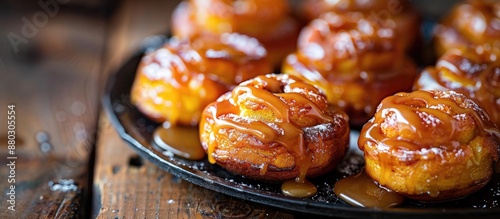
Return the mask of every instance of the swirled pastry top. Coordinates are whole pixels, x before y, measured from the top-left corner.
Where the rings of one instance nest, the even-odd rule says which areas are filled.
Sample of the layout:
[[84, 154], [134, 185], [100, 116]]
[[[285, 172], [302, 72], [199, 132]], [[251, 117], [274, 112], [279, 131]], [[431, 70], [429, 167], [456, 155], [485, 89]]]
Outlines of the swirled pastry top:
[[493, 61], [500, 59], [500, 31], [500, 2], [493, 0], [468, 0], [454, 7], [451, 13], [443, 20], [442, 24], [436, 28], [436, 34], [438, 52], [442, 55], [446, 50], [454, 48], [460, 48], [465, 51], [470, 46], [471, 46], [479, 51], [491, 51], [492, 53], [490, 59]]
[[435, 67], [428, 67], [423, 71], [415, 82], [414, 88], [421, 90], [452, 90], [459, 92], [476, 101], [489, 115], [494, 123], [500, 127], [500, 60], [495, 61], [491, 61], [489, 53], [478, 54], [475, 50], [471, 49], [464, 51], [455, 49], [447, 52], [439, 59]]
[[194, 11], [196, 22], [206, 29], [213, 33], [237, 32], [247, 34], [253, 36], [259, 36], [260, 40], [266, 39], [265, 35], [273, 35], [272, 31], [267, 27], [272, 26], [283, 21], [283, 18], [288, 17], [290, 9], [287, 0], [272, 0], [272, 7], [269, 6], [269, 1], [265, 0], [240, 0], [236, 1], [232, 0], [191, 0], [191, 4]]
[[453, 9], [450, 15], [444, 20], [443, 24], [455, 27], [458, 31], [461, 34], [471, 41], [477, 44], [498, 42], [500, 39], [500, 2], [489, 0], [469, 0], [464, 3], [459, 5]]
[[[189, 87], [189, 82], [188, 77], [192, 77], [200, 79], [206, 77], [223, 83], [230, 87], [256, 75], [254, 72], [269, 73], [271, 68], [270, 64], [265, 61], [267, 52], [263, 46], [254, 38], [235, 33], [226, 33], [219, 36], [195, 36], [188, 39], [180, 39], [174, 38], [162, 48], [156, 51], [152, 54], [144, 57], [143, 62], [146, 67], [143, 70], [146, 75], [151, 78], [163, 77], [174, 86], [180, 89], [183, 87]], [[257, 66], [262, 68], [256, 71]], [[257, 65], [259, 63], [265, 63]]]
[[364, 126], [357, 145], [363, 150], [368, 141], [377, 146], [377, 153], [389, 153], [398, 158], [400, 162], [410, 162], [414, 160], [427, 159], [433, 156], [439, 156], [440, 151], [453, 151], [457, 157], [464, 155], [460, 147], [465, 147], [478, 136], [491, 136], [496, 139], [496, 143], [485, 145], [485, 150], [489, 151], [492, 157], [497, 161], [500, 132], [488, 118], [487, 114], [475, 103], [464, 95], [451, 91], [415, 91], [411, 93], [399, 93], [384, 99], [379, 106], [376, 115]]
[[173, 38], [161, 48], [144, 56], [139, 65], [131, 92], [131, 99], [138, 109], [152, 119], [158, 122], [167, 121], [174, 125], [180, 124], [185, 125], [198, 125], [202, 112], [206, 105], [213, 101], [239, 83], [255, 76], [269, 73], [273, 67], [266, 57], [266, 51], [256, 39], [235, 33], [228, 33], [215, 36], [197, 35], [190, 38]]
[[412, 8], [410, 3], [406, 0], [399, 1], [389, 0], [337, 0], [333, 1], [329, 0], [306, 0], [304, 4], [304, 8], [307, 18], [312, 19], [323, 13], [328, 11], [341, 12], [350, 12], [357, 11], [369, 14], [369, 13], [384, 12], [395, 15], [403, 13], [407, 13]]
[[211, 113], [210, 117], [214, 119], [216, 128], [233, 128], [256, 137], [261, 141], [265, 143], [276, 143], [297, 154], [305, 154], [305, 148], [303, 142], [303, 128], [334, 121], [328, 112], [328, 105], [325, 96], [315, 87], [289, 75], [264, 75], [245, 82], [234, 88], [232, 92], [227, 93], [219, 98], [219, 100], [208, 106], [206, 112]]
[[[306, 83], [293, 76], [269, 74], [269, 75], [260, 76], [242, 83], [207, 107], [204, 112], [204, 116], [211, 125], [211, 133], [217, 134], [222, 129], [229, 129], [252, 136], [262, 143], [255, 143], [256, 147], [282, 148], [294, 157], [295, 168], [298, 168], [297, 177], [300, 181], [304, 181], [311, 165], [317, 167], [318, 165], [331, 167], [330, 163], [317, 163], [321, 162], [332, 162], [336, 163], [338, 159], [333, 161], [329, 158], [317, 160], [312, 153], [318, 153], [309, 151], [311, 142], [306, 142], [306, 134], [310, 135], [312, 130], [318, 130], [316, 138], [324, 138], [321, 133], [330, 133], [334, 130], [325, 130], [343, 121], [342, 125], [346, 125], [345, 119], [338, 118], [345, 117], [345, 113], [338, 113], [329, 106], [325, 96], [314, 86]], [[211, 164], [216, 162], [213, 153], [218, 142], [212, 140], [207, 146], [207, 151]], [[330, 149], [339, 152], [333, 157], [343, 157], [345, 145], [336, 145], [338, 149]], [[322, 145], [321, 140], [318, 147], [327, 149], [332, 146]], [[332, 151], [323, 153], [331, 155]]]
[[353, 75], [352, 71], [360, 72], [362, 70], [367, 71], [381, 69], [388, 69], [388, 66], [393, 66], [396, 60], [401, 60], [404, 55], [404, 49], [398, 42], [394, 29], [367, 17], [363, 14], [358, 12], [341, 14], [331, 13], [322, 14], [321, 17], [312, 21], [309, 25], [304, 28], [299, 37], [298, 44], [298, 55], [307, 57], [319, 72], [326, 71], [333, 71], [346, 74], [344, 76]]
[[361, 13], [367, 18], [394, 30], [398, 36], [398, 43], [406, 50], [412, 48], [419, 34], [419, 30], [420, 16], [410, 2], [406, 0], [339, 0], [332, 1], [330, 0], [305, 0], [302, 7], [304, 14], [307, 20], [312, 20], [327, 12], [331, 12], [339, 15], [343, 15], [354, 12]]

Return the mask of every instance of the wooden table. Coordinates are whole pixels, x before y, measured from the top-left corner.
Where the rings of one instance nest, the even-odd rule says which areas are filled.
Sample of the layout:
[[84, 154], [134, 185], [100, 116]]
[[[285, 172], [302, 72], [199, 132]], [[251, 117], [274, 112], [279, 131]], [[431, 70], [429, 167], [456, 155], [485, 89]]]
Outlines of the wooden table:
[[[102, 73], [103, 55], [106, 40], [106, 13], [100, 9], [105, 7], [98, 1], [88, 1], [76, 0], [64, 5], [58, 5], [53, 15], [49, 15], [34, 1], [0, 1], [0, 36], [0, 162], [2, 166], [0, 170], [0, 218], [85, 218], [89, 215], [85, 209], [90, 209], [90, 199], [94, 143], [96, 138], [100, 88], [100, 82], [105, 77]], [[14, 106], [16, 118], [8, 121], [15, 121], [15, 152], [10, 154], [8, 143], [7, 120], [9, 105]], [[7, 34], [14, 34], [27, 40], [15, 48]], [[36, 16], [40, 18], [30, 31], [26, 25], [32, 25]], [[15, 169], [6, 166], [15, 160]], [[15, 195], [6, 195], [12, 191]], [[17, 157], [12, 160], [7, 157]]]

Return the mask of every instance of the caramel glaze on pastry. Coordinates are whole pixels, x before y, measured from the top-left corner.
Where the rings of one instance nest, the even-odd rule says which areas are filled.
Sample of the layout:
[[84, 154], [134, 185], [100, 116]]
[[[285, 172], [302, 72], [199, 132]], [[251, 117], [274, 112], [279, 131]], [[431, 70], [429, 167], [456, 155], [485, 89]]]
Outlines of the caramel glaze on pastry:
[[457, 49], [453, 49], [444, 54], [438, 61], [435, 67], [428, 67], [419, 75], [414, 85], [414, 90], [453, 90], [463, 94], [472, 99], [488, 113], [491, 120], [495, 123], [497, 127], [500, 127], [500, 59], [494, 62], [489, 59], [490, 55], [487, 53], [478, 54], [476, 50], [470, 49], [465, 52]]
[[340, 14], [355, 12], [363, 13], [365, 16], [384, 24], [389, 27], [393, 28], [399, 37], [398, 40], [406, 50], [410, 49], [419, 36], [420, 16], [412, 5], [408, 0], [362, 0], [338, 0], [334, 1], [328, 0], [307, 0], [303, 2], [303, 14], [306, 19], [310, 21], [318, 17], [322, 14], [328, 12], [332, 12]]
[[358, 143], [360, 149], [364, 151], [366, 163], [365, 169], [368, 175], [382, 186], [413, 199], [433, 202], [461, 198], [482, 188], [490, 179], [494, 171], [494, 161], [498, 160], [499, 153], [500, 135], [499, 130], [488, 120], [488, 116], [479, 106], [462, 94], [451, 91], [415, 91], [411, 93], [401, 93], [385, 98], [380, 104], [374, 117], [362, 129]]
[[435, 30], [435, 47], [438, 55], [442, 55], [448, 50], [456, 48], [466, 51], [471, 47], [477, 50], [478, 53], [489, 52], [491, 61], [495, 61], [500, 59], [500, 1], [494, 0], [469, 0], [455, 6], [450, 13]]
[[416, 66], [405, 54], [404, 50], [398, 42], [398, 37], [392, 28], [386, 27], [361, 13], [346, 13], [342, 15], [331, 13], [326, 13], [319, 18], [311, 22], [301, 33], [298, 44], [298, 51], [285, 59], [282, 69], [285, 73], [299, 77], [317, 86], [325, 91], [329, 102], [341, 107], [349, 116], [351, 124], [360, 126], [372, 117], [379, 102], [385, 97], [401, 91], [410, 91], [416, 72]]
[[[270, 60], [274, 63], [280, 63], [284, 57], [295, 49], [296, 42], [299, 31], [299, 25], [290, 15], [290, 8], [287, 0], [274, 0], [270, 2], [266, 0], [192, 0], [182, 2], [175, 10], [172, 19], [172, 28], [174, 35], [181, 36], [188, 36], [199, 33], [206, 34], [219, 34], [229, 32], [236, 32], [257, 38], [261, 42], [262, 42], [268, 51]], [[268, 5], [272, 3], [272, 8]]]
[[342, 160], [348, 148], [349, 136], [349, 128], [346, 115], [341, 111], [328, 105], [326, 98], [317, 88], [289, 75], [275, 75], [271, 74], [254, 78], [242, 83], [205, 108], [200, 124], [200, 139], [211, 163], [215, 163], [234, 173], [250, 178], [267, 181], [283, 181], [296, 178], [303, 183], [306, 177], [313, 177], [330, 171]]
[[143, 57], [138, 69], [131, 93], [131, 99], [141, 112], [145, 113], [148, 117], [158, 122], [168, 121], [172, 125], [197, 125], [204, 107], [239, 83], [253, 77], [271, 72], [272, 66], [266, 58], [266, 50], [256, 39], [235, 33], [217, 36], [195, 36], [181, 40], [174, 38], [156, 51]]

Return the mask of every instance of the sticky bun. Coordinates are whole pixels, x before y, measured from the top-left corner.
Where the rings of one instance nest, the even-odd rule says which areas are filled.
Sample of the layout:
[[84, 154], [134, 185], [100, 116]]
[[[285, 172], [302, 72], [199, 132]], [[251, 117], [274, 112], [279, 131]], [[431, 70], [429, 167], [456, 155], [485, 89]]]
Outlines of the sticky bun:
[[324, 90], [329, 101], [335, 105], [339, 106], [349, 115], [351, 124], [360, 126], [373, 116], [376, 107], [383, 98], [401, 91], [410, 91], [416, 72], [416, 67], [412, 60], [406, 56], [403, 48], [398, 42], [398, 37], [392, 28], [387, 27], [361, 13], [346, 13], [341, 15], [330, 12], [313, 21], [302, 30], [299, 38], [297, 52], [288, 56], [285, 60], [282, 69], [285, 73], [297, 76], [315, 85]]
[[480, 54], [484, 51], [490, 52], [492, 61], [500, 59], [500, 2], [496, 0], [467, 0], [453, 8], [450, 14], [444, 18], [441, 24], [436, 27], [435, 32], [435, 44], [436, 52], [439, 56], [443, 54], [448, 50], [456, 48], [465, 51], [470, 47], [475, 48]]
[[494, 162], [498, 160], [500, 131], [489, 121], [486, 113], [474, 102], [462, 94], [451, 91], [415, 91], [411, 93], [399, 93], [384, 99], [378, 107], [376, 114], [362, 129], [358, 143], [359, 147], [364, 151], [366, 163], [365, 169], [368, 175], [382, 186], [416, 200], [434, 202], [460, 198], [479, 190], [489, 181], [494, 171]]
[[196, 36], [181, 39], [173, 38], [161, 48], [143, 57], [137, 71], [136, 76], [131, 92], [131, 101], [145, 114], [150, 118], [159, 122], [167, 121], [172, 125], [198, 125], [203, 109], [210, 103], [239, 83], [253, 77], [271, 72], [272, 66], [266, 58], [266, 50], [256, 39], [235, 33], [228, 33], [217, 36]]
[[262, 42], [268, 51], [270, 60], [274, 63], [279, 63], [286, 55], [294, 50], [299, 30], [299, 26], [296, 20], [290, 16], [290, 7], [287, 0], [272, 0], [272, 7], [269, 6], [270, 2], [266, 0], [192, 0], [182, 2], [175, 10], [172, 19], [172, 28], [174, 35], [181, 36], [188, 36], [199, 33], [208, 34], [219, 34], [229, 32], [236, 32], [257, 38], [261, 42]]
[[349, 139], [348, 117], [340, 110], [328, 105], [326, 97], [315, 87], [302, 81], [294, 76], [270, 74], [245, 81], [206, 107], [203, 113], [199, 128], [200, 132], [200, 139], [211, 163], [215, 163], [236, 174], [255, 179], [267, 181], [283, 181], [295, 178], [302, 182], [307, 177], [313, 177], [330, 171], [341, 161], [347, 151]]
[[398, 40], [406, 49], [410, 49], [412, 45], [417, 39], [419, 35], [420, 17], [418, 13], [408, 0], [401, 0], [397, 1], [391, 0], [338, 0], [334, 1], [328, 0], [305, 0], [302, 5], [303, 11], [302, 13], [306, 20], [310, 21], [318, 17], [322, 14], [328, 12], [332, 12], [340, 14], [355, 12], [363, 13], [365, 16], [384, 24], [394, 29], [396, 33], [399, 37]]
[[435, 67], [427, 67], [417, 78], [414, 85], [414, 90], [453, 90], [463, 94], [472, 99], [483, 109], [489, 114], [491, 120], [500, 128], [500, 60], [492, 62], [488, 53], [479, 54], [474, 50], [470, 49], [466, 51], [462, 51], [457, 49], [453, 49], [444, 54], [438, 61]]

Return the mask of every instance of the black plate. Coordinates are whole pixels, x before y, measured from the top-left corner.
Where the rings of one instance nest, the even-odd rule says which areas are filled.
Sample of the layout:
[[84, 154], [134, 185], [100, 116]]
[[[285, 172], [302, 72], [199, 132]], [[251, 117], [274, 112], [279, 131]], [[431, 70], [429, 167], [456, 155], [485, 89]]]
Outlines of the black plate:
[[491, 181], [484, 189], [461, 200], [435, 204], [424, 204], [407, 200], [401, 207], [380, 209], [353, 207], [338, 199], [333, 192], [333, 186], [336, 181], [344, 177], [358, 172], [364, 165], [363, 157], [352, 144], [357, 142], [355, 132], [351, 133], [351, 149], [343, 162], [333, 173], [318, 179], [312, 180], [318, 188], [318, 194], [313, 197], [301, 199], [288, 197], [281, 194], [279, 184], [263, 183], [250, 180], [234, 175], [215, 165], [210, 165], [207, 160], [199, 161], [191, 161], [172, 156], [152, 146], [151, 141], [152, 132], [159, 125], [149, 120], [130, 103], [130, 89], [133, 82], [137, 67], [144, 52], [157, 47], [164, 41], [164, 37], [153, 37], [148, 42], [144, 50], [134, 56], [114, 75], [109, 78], [103, 100], [104, 107], [112, 123], [121, 137], [142, 156], [161, 168], [187, 181], [214, 191], [246, 200], [289, 210], [328, 216], [362, 218], [370, 217], [385, 218], [455, 218], [459, 217], [474, 218], [479, 217], [498, 218], [500, 214], [500, 174], [496, 174]]

